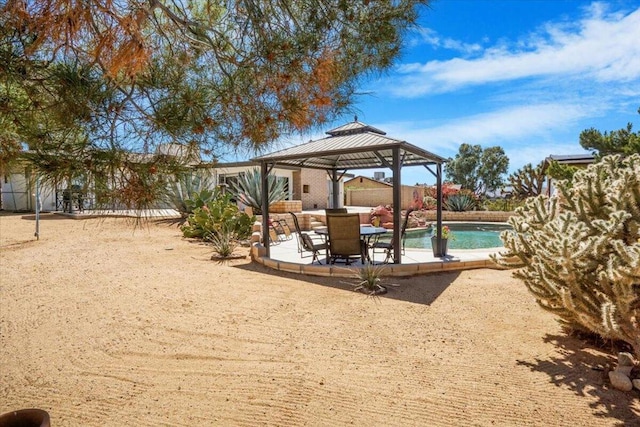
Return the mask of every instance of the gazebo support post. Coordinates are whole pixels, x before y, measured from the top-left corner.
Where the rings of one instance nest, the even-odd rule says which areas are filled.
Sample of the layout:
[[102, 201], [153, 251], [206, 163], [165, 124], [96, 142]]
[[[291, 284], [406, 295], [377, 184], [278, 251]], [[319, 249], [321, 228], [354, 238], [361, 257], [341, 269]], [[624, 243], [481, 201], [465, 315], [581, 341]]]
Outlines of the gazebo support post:
[[332, 188], [332, 204], [331, 208], [339, 208], [343, 206], [340, 202], [340, 196], [339, 192], [340, 188], [338, 174], [337, 170], [333, 169], [331, 172]]
[[392, 152], [393, 190], [393, 250], [394, 264], [401, 264], [401, 237], [400, 233], [401, 221], [401, 212], [402, 208], [401, 203], [401, 166], [400, 147], [394, 147]]
[[436, 176], [437, 190], [436, 196], [437, 202], [437, 206], [436, 223], [437, 227], [436, 236], [436, 243], [437, 247], [435, 252], [436, 256], [440, 257], [444, 256], [442, 245], [442, 206], [443, 202], [442, 179], [442, 164], [436, 164], [437, 172]]
[[268, 196], [269, 198], [268, 189], [268, 167], [267, 162], [263, 161], [261, 164], [261, 176], [262, 198], [261, 202], [262, 220], [262, 241], [266, 251], [266, 257], [269, 258], [270, 256], [269, 227], [269, 214], [268, 207], [269, 209]]

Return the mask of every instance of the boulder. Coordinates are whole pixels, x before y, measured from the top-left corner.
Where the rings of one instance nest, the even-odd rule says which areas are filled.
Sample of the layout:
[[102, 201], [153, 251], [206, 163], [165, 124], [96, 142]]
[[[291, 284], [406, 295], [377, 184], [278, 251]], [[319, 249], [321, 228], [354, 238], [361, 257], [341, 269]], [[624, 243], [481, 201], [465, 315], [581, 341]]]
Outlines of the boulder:
[[609, 374], [609, 378], [613, 387], [616, 389], [627, 392], [633, 390], [633, 384], [630, 378], [622, 373], [615, 371], [611, 371]]
[[632, 354], [627, 352], [620, 352], [618, 355], [618, 367], [623, 366], [628, 366], [632, 367], [635, 365], [635, 361]]

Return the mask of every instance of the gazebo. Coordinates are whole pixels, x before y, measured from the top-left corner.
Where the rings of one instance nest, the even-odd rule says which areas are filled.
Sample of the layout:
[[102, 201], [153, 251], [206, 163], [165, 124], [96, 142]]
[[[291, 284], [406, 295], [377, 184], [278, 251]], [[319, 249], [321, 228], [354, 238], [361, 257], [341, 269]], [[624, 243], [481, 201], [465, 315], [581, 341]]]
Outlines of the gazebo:
[[[339, 181], [348, 170], [361, 169], [388, 168], [393, 172], [393, 230], [400, 230], [401, 218], [401, 167], [406, 166], [423, 166], [436, 177], [437, 189], [437, 239], [436, 256], [443, 256], [442, 245], [442, 165], [446, 159], [402, 140], [387, 137], [384, 131], [361, 122], [355, 117], [354, 121], [326, 132], [328, 136], [324, 138], [254, 158], [252, 161], [260, 163], [261, 167], [262, 193], [266, 195], [268, 190], [267, 179], [268, 175], [276, 164], [296, 167], [326, 170], [332, 182], [333, 188], [333, 207], [339, 206]], [[262, 238], [266, 251], [266, 256], [270, 257], [269, 240], [269, 224], [268, 197], [262, 197]], [[400, 232], [395, 232], [393, 238], [394, 253], [393, 258], [395, 264], [401, 264], [401, 252]]]

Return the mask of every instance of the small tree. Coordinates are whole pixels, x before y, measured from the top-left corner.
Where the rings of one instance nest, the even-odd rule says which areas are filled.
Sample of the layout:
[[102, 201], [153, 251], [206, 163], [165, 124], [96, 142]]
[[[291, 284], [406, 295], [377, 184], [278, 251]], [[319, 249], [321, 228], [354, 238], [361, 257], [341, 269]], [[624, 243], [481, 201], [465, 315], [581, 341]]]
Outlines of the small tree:
[[546, 178], [545, 163], [541, 162], [534, 168], [531, 163], [527, 164], [522, 168], [518, 170], [509, 176], [508, 180], [513, 189], [513, 196], [519, 199], [524, 199], [542, 194], [543, 189]]
[[483, 195], [490, 191], [494, 191], [502, 186], [504, 182], [502, 177], [508, 170], [509, 161], [502, 148], [497, 146], [488, 148], [483, 150], [480, 145], [472, 145], [464, 143], [459, 147], [459, 151], [454, 158], [449, 158], [446, 165], [446, 176], [448, 181], [461, 185], [463, 189], [469, 190], [479, 195]]
[[493, 257], [498, 264], [519, 269], [513, 274], [522, 280], [543, 308], [557, 314], [564, 324], [574, 329], [595, 333], [606, 339], [622, 340], [630, 344], [636, 356], [640, 357], [640, 246], [640, 155], [636, 154], [624, 159], [620, 156], [609, 156], [583, 170], [576, 172], [572, 181], [559, 181], [560, 196], [551, 198], [544, 196], [529, 199], [509, 221], [516, 233], [503, 232], [502, 238], [507, 251], [502, 258]]

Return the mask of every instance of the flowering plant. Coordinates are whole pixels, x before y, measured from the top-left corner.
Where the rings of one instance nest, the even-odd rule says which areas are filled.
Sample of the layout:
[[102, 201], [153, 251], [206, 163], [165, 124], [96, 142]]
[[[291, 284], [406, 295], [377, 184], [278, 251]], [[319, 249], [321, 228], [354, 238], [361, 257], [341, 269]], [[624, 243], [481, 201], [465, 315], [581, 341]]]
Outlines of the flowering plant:
[[[449, 227], [445, 225], [446, 226], [442, 226], [441, 233], [443, 239], [453, 239], [453, 234]], [[432, 236], [435, 237], [437, 236], [437, 229], [438, 228], [434, 227], [432, 232]]]

